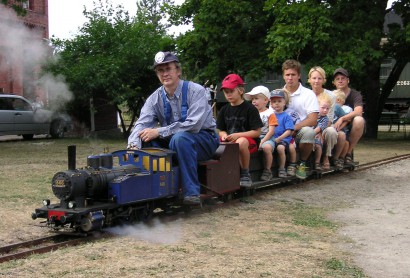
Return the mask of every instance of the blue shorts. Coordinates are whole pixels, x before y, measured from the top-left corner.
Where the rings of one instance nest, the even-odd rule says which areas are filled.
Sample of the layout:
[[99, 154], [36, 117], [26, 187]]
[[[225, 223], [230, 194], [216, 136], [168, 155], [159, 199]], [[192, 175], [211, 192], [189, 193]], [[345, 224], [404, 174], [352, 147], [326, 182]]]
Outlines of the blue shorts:
[[264, 142], [261, 146], [262, 149], [264, 147], [262, 146], [269, 145], [272, 147], [272, 153], [274, 152], [276, 143], [274, 143], [276, 142], [271, 139], [273, 138], [274, 140], [273, 136], [272, 138]]

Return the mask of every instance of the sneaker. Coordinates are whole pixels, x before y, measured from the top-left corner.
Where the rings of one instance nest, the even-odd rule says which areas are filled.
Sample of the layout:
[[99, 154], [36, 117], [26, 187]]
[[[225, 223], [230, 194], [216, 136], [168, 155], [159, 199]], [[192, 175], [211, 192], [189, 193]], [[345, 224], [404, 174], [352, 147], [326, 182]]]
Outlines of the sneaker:
[[242, 176], [240, 179], [240, 185], [241, 187], [245, 187], [248, 188], [252, 186], [252, 181], [250, 176], [249, 174], [245, 176]]
[[199, 196], [186, 196], [185, 198], [184, 196], [183, 204], [186, 205], [201, 205], [201, 201]]
[[287, 175], [290, 176], [295, 176], [296, 172], [296, 167], [293, 165], [289, 165], [287, 168]]
[[344, 167], [344, 160], [342, 159], [335, 159], [334, 161], [334, 165], [336, 169], [337, 170], [339, 171], [343, 169]]
[[320, 163], [315, 163], [315, 170], [320, 171], [322, 171], [322, 167]]
[[[287, 173], [285, 169], [279, 169], [278, 172], [278, 177], [281, 178], [285, 178], [287, 177]], [[291, 167], [290, 165], [289, 167]]]
[[350, 166], [354, 165], [353, 158], [352, 160], [352, 155], [350, 154], [346, 154], [345, 161], [344, 159], [344, 164]]
[[268, 181], [272, 179], [273, 175], [272, 177], [272, 173], [271, 170], [264, 169], [262, 175], [261, 174], [260, 180], [264, 181]]
[[300, 179], [306, 179], [307, 177], [306, 168], [307, 168], [305, 164], [306, 163], [299, 163], [301, 164], [297, 165], [296, 170], [296, 177]]

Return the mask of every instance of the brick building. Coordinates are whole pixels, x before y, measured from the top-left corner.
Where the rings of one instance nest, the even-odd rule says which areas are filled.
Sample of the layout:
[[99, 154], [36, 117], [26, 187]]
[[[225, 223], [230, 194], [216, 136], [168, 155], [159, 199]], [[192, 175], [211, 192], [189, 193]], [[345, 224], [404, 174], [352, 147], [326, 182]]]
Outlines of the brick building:
[[[23, 96], [31, 100], [35, 100], [38, 95], [46, 104], [50, 96], [49, 88], [41, 88], [39, 81], [40, 64], [47, 55], [51, 55], [52, 49], [48, 46], [49, 30], [48, 5], [48, 0], [28, 0], [20, 5], [27, 10], [26, 16], [17, 16], [15, 11], [7, 5], [0, 4], [0, 93], [9, 93]], [[105, 94], [93, 100], [94, 106], [97, 112], [90, 116], [91, 120], [90, 128], [92, 132], [97, 131], [117, 131], [118, 129], [116, 106], [110, 103]], [[8, 0], [9, 6], [15, 0]]]
[[0, 34], [2, 38], [0, 41], [0, 92], [11, 93], [24, 96], [30, 99], [34, 99], [36, 95], [44, 99], [44, 92], [35, 84], [38, 78], [39, 66], [35, 61], [34, 56], [32, 51], [33, 45], [40, 44], [47, 45], [47, 41], [49, 36], [48, 19], [48, 0], [28, 0], [20, 5], [27, 10], [26, 16], [17, 16], [15, 11], [7, 6], [0, 4]]

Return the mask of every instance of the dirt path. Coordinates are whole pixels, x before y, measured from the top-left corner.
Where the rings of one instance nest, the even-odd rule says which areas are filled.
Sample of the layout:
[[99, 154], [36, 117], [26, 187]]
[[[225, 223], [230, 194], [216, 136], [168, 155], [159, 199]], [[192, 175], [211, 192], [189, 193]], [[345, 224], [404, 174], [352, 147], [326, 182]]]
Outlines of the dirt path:
[[285, 189], [277, 198], [285, 198], [300, 199], [306, 204], [333, 209], [329, 216], [332, 220], [340, 223], [339, 234], [346, 238], [346, 242], [341, 248], [354, 254], [355, 263], [364, 270], [365, 274], [371, 277], [410, 277], [410, 223], [409, 219], [410, 211], [410, 174], [405, 170], [410, 168], [410, 159], [399, 162], [368, 170], [350, 173], [344, 182], [338, 177], [333, 177], [310, 184], [302, 191], [297, 189], [290, 191]]
[[356, 257], [357, 264], [364, 269], [369, 276], [374, 277], [410, 277], [410, 271], [410, 175], [405, 169], [409, 169], [410, 165], [410, 160], [407, 160], [384, 167], [384, 169], [367, 171], [365, 178], [356, 183], [353, 183], [349, 186], [361, 187], [364, 194], [353, 201], [351, 208], [336, 213], [332, 216], [345, 224], [343, 228], [339, 230], [340, 233], [353, 239], [354, 243], [346, 248], [351, 248]]

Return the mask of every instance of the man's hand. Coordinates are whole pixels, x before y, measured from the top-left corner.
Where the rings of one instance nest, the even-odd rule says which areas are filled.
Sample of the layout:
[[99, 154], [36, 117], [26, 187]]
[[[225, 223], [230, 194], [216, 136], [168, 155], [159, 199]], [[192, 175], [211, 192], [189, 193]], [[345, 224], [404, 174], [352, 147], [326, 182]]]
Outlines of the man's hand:
[[147, 128], [143, 130], [139, 133], [139, 136], [143, 142], [148, 142], [155, 139], [159, 137], [159, 134], [157, 129], [153, 128]]
[[132, 143], [130, 143], [127, 147], [127, 149], [132, 150], [139, 150], [140, 149], [136, 144]]
[[342, 123], [343, 123], [343, 120], [344, 119], [340, 118], [334, 123], [333, 127], [337, 130], [335, 131], [340, 131]]

